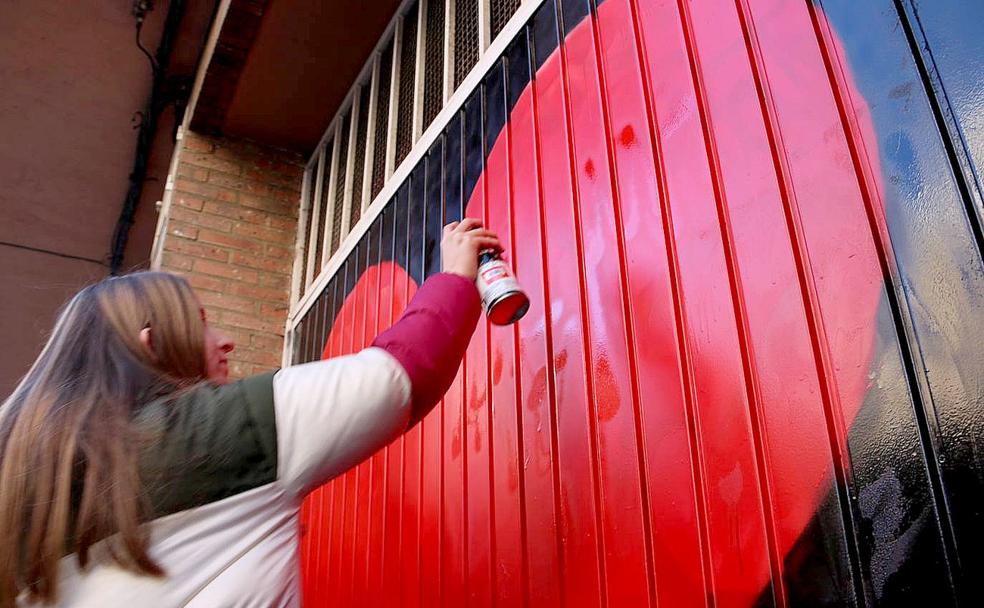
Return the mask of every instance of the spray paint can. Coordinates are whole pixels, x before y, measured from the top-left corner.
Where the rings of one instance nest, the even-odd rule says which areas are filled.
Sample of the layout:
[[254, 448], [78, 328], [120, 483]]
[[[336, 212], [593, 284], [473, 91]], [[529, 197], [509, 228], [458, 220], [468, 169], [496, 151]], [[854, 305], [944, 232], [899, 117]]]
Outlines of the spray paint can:
[[523, 291], [510, 269], [497, 252], [490, 250], [480, 252], [477, 278], [476, 282], [487, 317], [495, 325], [505, 325], [514, 323], [524, 316], [528, 310], [530, 302], [528, 297]]

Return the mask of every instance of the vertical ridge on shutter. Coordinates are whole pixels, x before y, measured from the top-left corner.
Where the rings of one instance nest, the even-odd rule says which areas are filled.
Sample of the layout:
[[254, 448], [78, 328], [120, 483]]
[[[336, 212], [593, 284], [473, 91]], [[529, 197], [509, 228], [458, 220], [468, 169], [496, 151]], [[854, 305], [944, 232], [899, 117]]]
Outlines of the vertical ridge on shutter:
[[[731, 318], [722, 315], [715, 319], [720, 331], [720, 339], [729, 351], [730, 360], [726, 363], [734, 376], [729, 390], [740, 402], [741, 408], [753, 415], [759, 399], [754, 385], [758, 378], [750, 367], [748, 348], [747, 320], [742, 301], [743, 296], [737, 272], [732, 232], [721, 164], [709, 111], [709, 105], [699, 44], [707, 41], [699, 38], [695, 26], [701, 23], [694, 18], [687, 3], [682, 0], [678, 3], [681, 26], [683, 32], [703, 149], [703, 162], [707, 164], [712, 201], [700, 211], [716, 221], [717, 238], [715, 243], [720, 243], [720, 257], [715, 262], [717, 275], [713, 279], [723, 285], [718, 306], [731, 308]], [[756, 560], [764, 564], [767, 559], [770, 576], [763, 595], [772, 599], [770, 605], [785, 599], [776, 595], [776, 576], [779, 565], [776, 560], [774, 539], [770, 536], [771, 516], [766, 512], [770, 505], [763, 504], [761, 485], [762, 479], [757, 479], [756, 509], [749, 514], [753, 524], [750, 533], [764, 536], [759, 541], [767, 548], [765, 558], [756, 555]], [[749, 433], [744, 425], [734, 454], [747, 466], [758, 468], [761, 456], [754, 418]], [[717, 468], [714, 474], [723, 479], [725, 466], [721, 459], [712, 457], [708, 461]], [[716, 515], [719, 520], [726, 517], [719, 505], [714, 505], [717, 509]], [[713, 412], [714, 403], [703, 403], [701, 409]], [[710, 428], [703, 427], [700, 434], [710, 434]], [[727, 283], [727, 297], [723, 287]], [[724, 543], [719, 534], [718, 542]], [[756, 569], [763, 567], [756, 563]]]
[[[331, 596], [337, 598], [342, 605], [347, 603], [343, 593], [347, 582], [345, 577], [346, 569], [349, 564], [348, 541], [352, 532], [352, 512], [354, 504], [355, 481], [352, 474], [353, 470], [342, 472], [336, 480], [341, 482], [341, 488], [339, 504], [338, 529], [334, 551], [336, 567], [334, 576], [330, 574]], [[356, 311], [351, 298], [356, 282], [357, 246], [346, 261], [344, 294], [342, 300], [346, 312], [341, 325], [340, 354], [343, 356], [352, 354]]]
[[[770, 586], [774, 604], [779, 608], [785, 607], [788, 601], [783, 573], [784, 566], [778, 544], [775, 506], [772, 501], [773, 491], [770, 480], [763, 436], [764, 429], [760, 374], [752, 352], [747, 300], [740, 269], [731, 206], [735, 204], [727, 197], [721, 158], [716, 141], [705, 79], [704, 72], [696, 42], [691, 48], [695, 88], [697, 92], [697, 110], [703, 125], [708, 156], [715, 193], [715, 200], [730, 290], [743, 377], [746, 403], [750, 425], [752, 445], [752, 460], [757, 472], [758, 497], [764, 522], [765, 540], [770, 570]], [[693, 30], [693, 20], [687, 10], [685, 17], [688, 29]]]
[[[366, 596], [366, 590], [359, 585], [360, 575], [364, 570], [360, 565], [360, 558], [368, 543], [368, 524], [372, 479], [370, 469], [370, 462], [366, 460], [358, 464], [353, 471], [357, 479], [356, 492], [355, 524], [353, 528], [353, 545], [350, 560], [352, 566], [349, 595], [351, 604]], [[368, 332], [370, 308], [370, 303], [375, 299], [365, 275], [370, 266], [371, 230], [365, 233], [361, 239], [358, 259], [356, 288], [352, 295], [356, 298], [357, 310], [361, 312], [355, 328], [356, 336], [353, 353], [361, 352], [368, 344], [371, 339]]]
[[[379, 591], [379, 587], [373, 584], [373, 556], [379, 554], [381, 548], [380, 544], [379, 525], [381, 519], [383, 478], [384, 472], [383, 465], [386, 448], [384, 447], [370, 457], [365, 466], [369, 467], [369, 499], [367, 507], [367, 525], [366, 540], [363, 545], [361, 558], [364, 559], [364, 569], [361, 580], [362, 592], [368, 603], [381, 603], [382, 598], [373, 598]], [[371, 282], [367, 286], [367, 307], [371, 320], [367, 318], [365, 333], [365, 346], [368, 347], [380, 332], [379, 313], [382, 284], [381, 274], [379, 270], [382, 260], [381, 247], [383, 215], [376, 218], [368, 232], [369, 242], [367, 269], [373, 271]]]
[[550, 304], [552, 298], [547, 273], [547, 228], [542, 189], [543, 173], [539, 143], [538, 89], [535, 74], [531, 74], [534, 52], [534, 26], [529, 24], [509, 52], [509, 91], [526, 90], [530, 103], [514, 106], [519, 109], [510, 119], [510, 154], [515, 202], [512, 209], [517, 234], [514, 254], [517, 267], [517, 276], [533, 303], [527, 322], [517, 324], [524, 351], [520, 367], [520, 382], [526, 391], [523, 400], [524, 489], [526, 493], [523, 508], [527, 526], [524, 559], [529, 565], [524, 600], [530, 605], [564, 605], [566, 589], [563, 542], [560, 523], [562, 504], [557, 424], [557, 388], [552, 367], [555, 360], [553, 322]]
[[[493, 506], [492, 512], [495, 565], [495, 599], [503, 605], [518, 605], [522, 603], [526, 580], [522, 543], [522, 510], [523, 478], [520, 435], [521, 426], [516, 393], [515, 325], [489, 331], [489, 384], [491, 397], [490, 420], [490, 451]], [[486, 220], [489, 228], [497, 233], [506, 252], [514, 251], [509, 214], [511, 194], [508, 151], [506, 71], [507, 58], [501, 58], [485, 77], [486, 166], [485, 195], [487, 202]], [[505, 150], [505, 154], [490, 154], [493, 148]]]
[[[638, 495], [640, 504], [647, 599], [651, 607], [658, 603], [654, 564], [653, 527], [647, 490], [650, 485], [645, 453], [639, 357], [635, 339], [635, 312], [632, 305], [627, 239], [623, 205], [623, 194], [619, 180], [619, 164], [615, 147], [614, 121], [629, 117], [614, 114], [610, 97], [612, 83], [608, 79], [603, 53], [616, 53], [616, 44], [606, 44], [602, 34], [597, 0], [591, 0], [589, 22], [591, 26], [593, 52], [598, 81], [600, 113], [602, 118], [602, 130], [609, 169], [609, 185], [612, 201], [612, 224], [619, 268], [620, 297], [618, 303], [621, 307], [626, 348], [624, 361], [629, 378], [632, 407], [632, 437], [635, 441]], [[612, 0], [612, 6], [625, 9], [625, 5], [616, 4], [622, 0]]]
[[[443, 397], [419, 425], [421, 432], [421, 501], [420, 505], [421, 565], [421, 606], [437, 606], [441, 604], [441, 542], [441, 473], [444, 401]], [[440, 136], [429, 150], [423, 161], [423, 208], [424, 212], [421, 233], [423, 238], [422, 257], [424, 279], [440, 269], [440, 247], [444, 197], [442, 166], [444, 141]]]
[[[659, 127], [660, 121], [657, 112], [657, 65], [653, 58], [660, 58], [658, 44], [662, 38], [658, 31], [653, 32], [653, 26], [656, 21], [652, 16], [647, 20], [642, 12], [640, 0], [630, 0], [640, 65], [643, 72], [643, 91], [654, 167], [660, 196], [660, 215], [667, 258], [667, 274], [672, 303], [673, 322], [680, 363], [684, 424], [687, 432], [686, 443], [693, 482], [696, 531], [699, 560], [699, 584], [705, 598], [713, 598], [715, 591], [713, 559], [711, 555], [708, 475], [705, 463], [705, 456], [700, 437], [700, 422], [697, 404], [697, 385], [693, 347], [690, 343], [686, 305], [684, 301], [681, 258], [676, 237], [677, 233], [667, 178], [666, 155]], [[674, 26], [680, 20], [676, 7], [666, 9], [673, 17], [665, 19]], [[692, 595], [692, 591], [684, 589], [684, 597]]]
[[[524, 418], [524, 383], [521, 369], [523, 362], [523, 344], [518, 323], [512, 326], [514, 374], [514, 390], [516, 430], [516, 444], [518, 469], [518, 490], [517, 505], [519, 520], [520, 598], [525, 606], [531, 603], [530, 593], [531, 565], [527, 549], [529, 542], [527, 475], [527, 461], [533, 456], [527, 450], [525, 440], [528, 432]], [[529, 72], [529, 51], [526, 39], [525, 25], [506, 50], [505, 57], [505, 74], [506, 108], [514, 109], [523, 92], [528, 90], [531, 83], [531, 76]], [[506, 122], [507, 152], [507, 186], [509, 195], [508, 214], [509, 229], [508, 234], [513, 252], [519, 252], [519, 235], [517, 227], [516, 178], [517, 167], [514, 157], [514, 136], [512, 128], [512, 116], [509, 115]], [[521, 260], [520, 256], [514, 253], [513, 266], [518, 278], [526, 260]], [[544, 565], [538, 561], [533, 567], [540, 570]], [[523, 170], [528, 173], [528, 167], [523, 164]]]
[[[489, 464], [488, 458], [487, 395], [485, 344], [487, 338], [486, 323], [482, 320], [467, 349], [465, 357], [463, 407], [464, 435], [467, 439], [462, 447], [465, 466], [465, 540], [466, 570], [469, 574], [466, 580], [466, 598], [469, 605], [487, 606], [492, 596], [493, 558], [491, 551], [491, 537], [488, 510], [490, 502], [489, 490], [491, 482], [488, 478]], [[478, 87], [469, 97], [464, 106], [464, 138], [462, 145], [464, 152], [464, 204], [466, 214], [472, 217], [481, 217], [484, 204], [482, 182], [483, 172], [482, 87]]]
[[[345, 500], [348, 490], [348, 475], [341, 474], [331, 482], [335, 487], [332, 511], [332, 527], [327, 531], [326, 540], [330, 557], [327, 561], [323, 575], [325, 585], [323, 597], [338, 597], [338, 586], [341, 580], [342, 545], [345, 515]], [[339, 284], [336, 296], [341, 311], [335, 341], [335, 356], [342, 356], [348, 353], [346, 341], [348, 330], [351, 324], [351, 308], [343, 306], [351, 289], [351, 274], [352, 259], [347, 259], [339, 270]]]
[[[810, 2], [808, 6], [810, 19], [853, 165], [881, 270], [887, 282], [885, 295], [897, 338], [897, 346], [913, 411], [917, 413], [925, 408], [923, 389], [917, 370], [925, 368], [918, 351], [919, 346], [915, 339], [915, 323], [905, 302], [901, 276], [881, 209], [885, 203], [876, 171], [865, 147], [864, 136], [852, 103], [848, 74], [845, 74], [836, 39], [824, 10], [824, 2]], [[945, 490], [940, 483], [939, 462], [931, 444], [921, 440], [924, 461], [929, 470], [933, 496], [941, 526], [949, 537], [953, 535], [953, 524]], [[862, 565], [852, 566], [859, 595], [864, 598], [866, 582]], [[850, 478], [842, 480], [843, 475], [838, 475], [838, 485], [845, 488], [840, 494], [857, 493], [856, 481]], [[845, 524], [859, 536], [864, 522], [855, 509], [849, 509], [854, 520]], [[849, 464], [850, 456], [845, 449], [841, 459]], [[849, 495], [841, 498], [841, 502], [853, 505]], [[948, 563], [948, 575], [954, 577], [953, 564]], [[862, 556], [852, 555], [853, 562], [861, 562]], [[948, 539], [943, 542], [951, 548], [954, 543]], [[844, 467], [848, 476], [851, 468]]]
[[578, 322], [580, 329], [579, 342], [580, 370], [583, 374], [587, 411], [588, 466], [590, 471], [591, 493], [590, 499], [597, 536], [595, 563], [599, 583], [598, 590], [599, 603], [603, 606], [608, 606], [609, 596], [607, 564], [605, 560], [606, 547], [610, 540], [606, 538], [605, 531], [602, 499], [603, 485], [601, 474], [598, 420], [597, 381], [593, 372], [592, 349], [592, 335], [590, 325], [582, 206], [586, 203], [581, 198], [577, 183], [578, 169], [575, 148], [570, 70], [568, 51], [568, 38], [583, 17], [588, 14], [587, 0], [555, 0], [560, 38], [557, 56], [559, 63], [559, 108], [564, 127], [565, 151], [571, 196], [572, 214], [571, 238], [573, 242], [574, 266], [572, 270], [576, 275]]
[[[747, 49], [751, 71], [759, 99], [768, 141], [773, 153], [774, 165], [792, 247], [804, 305], [804, 315], [814, 347], [823, 409], [827, 417], [828, 438], [834, 463], [846, 461], [840, 449], [847, 438], [838, 436], [838, 424], [833, 424], [834, 414], [843, 410], [832, 384], [834, 376], [829, 344], [821, 319], [821, 307], [809, 271], [812, 265], [803, 230], [800, 204], [795, 193], [789, 160], [762, 55], [762, 51], [749, 6], [742, 0], [736, 0], [737, 13]], [[843, 467], [835, 464], [834, 471], [849, 559], [854, 592], [857, 597], [863, 591], [860, 570], [858, 540], [850, 502], [847, 498], [849, 490]], [[779, 591], [785, 587], [785, 581], [779, 580]]]
[[[316, 490], [306, 502], [309, 506], [309, 515], [301, 520], [306, 528], [306, 535], [309, 540], [308, 546], [309, 550], [305, 557], [309, 560], [313, 559], [315, 563], [321, 563], [322, 547], [321, 533], [324, 529], [321, 524], [326, 516], [326, 502], [330, 506], [329, 496], [334, 487], [323, 486]], [[335, 314], [337, 310], [334, 305], [334, 279], [332, 279], [325, 288], [323, 296], [325, 305], [324, 316], [324, 323], [318, 339], [314, 357], [315, 360], [325, 358], [328, 350], [328, 337], [334, 322]], [[317, 596], [317, 590], [313, 588], [310, 595]], [[319, 586], [320, 582], [316, 577], [313, 585]], [[313, 572], [308, 572], [309, 577], [315, 576]]]
[[[441, 598], [444, 606], [461, 606], [466, 604], [465, 593], [465, 533], [464, 492], [465, 484], [464, 453], [461, 447], [463, 437], [464, 403], [464, 363], [459, 368], [452, 384], [444, 399], [443, 423], [444, 431], [444, 448], [442, 452], [442, 498], [441, 571], [442, 575]], [[445, 193], [443, 214], [445, 222], [459, 221], [462, 215], [462, 125], [460, 112], [455, 114], [445, 132], [444, 189]]]
[[547, 265], [545, 283], [549, 283], [550, 299], [543, 304], [549, 307], [551, 323], [557, 330], [552, 333], [553, 359], [547, 362], [546, 373], [552, 374], [556, 389], [557, 469], [559, 473], [559, 532], [563, 569], [561, 596], [565, 602], [600, 601], [602, 581], [599, 562], [601, 533], [596, 516], [594, 461], [591, 412], [584, 357], [580, 258], [574, 221], [571, 146], [561, 70], [563, 54], [556, 52], [561, 37], [556, 2], [549, 0], [541, 5], [534, 17], [534, 48], [539, 66], [534, 81], [534, 111], [539, 120], [536, 132], [541, 171], [540, 205], [550, 225], [545, 240]]
[[[422, 424], [418, 424], [406, 434], [412, 450], [408, 450], [407, 461], [405, 465], [406, 484], [409, 489], [405, 492], [407, 510], [412, 522], [412, 533], [411, 542], [413, 558], [406, 563], [412, 564], [413, 576], [409, 579], [408, 598], [412, 598], [410, 606], [418, 606], [425, 584], [423, 577], [423, 548], [424, 540], [422, 532], [424, 513], [423, 503], [424, 459], [424, 429]], [[419, 163], [414, 169], [410, 177], [409, 208], [409, 233], [408, 269], [412, 284], [418, 286], [422, 283], [424, 262], [423, 250], [424, 240], [425, 194], [425, 163]]]
[[[401, 440], [397, 438], [381, 450], [381, 456], [380, 507], [377, 548], [375, 553], [369, 552], [369, 558], [374, 561], [371, 567], [376, 571], [374, 576], [371, 571], [369, 583], [370, 587], [376, 590], [379, 598], [386, 598], [385, 575], [387, 548], [387, 541], [391, 526], [390, 507], [391, 460], [393, 456], [394, 447]], [[393, 259], [393, 213], [394, 205], [389, 204], [380, 215], [379, 274], [380, 285], [377, 303], [377, 335], [388, 328], [391, 324], [394, 266], [390, 263]]]

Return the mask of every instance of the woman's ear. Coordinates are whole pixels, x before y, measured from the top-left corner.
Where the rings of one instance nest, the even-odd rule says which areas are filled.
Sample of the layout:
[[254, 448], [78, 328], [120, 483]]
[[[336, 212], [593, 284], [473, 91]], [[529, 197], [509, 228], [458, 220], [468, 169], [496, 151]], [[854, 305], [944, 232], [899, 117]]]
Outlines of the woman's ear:
[[157, 357], [154, 351], [153, 346], [152, 332], [150, 327], [145, 327], [140, 331], [139, 338], [141, 343], [152, 361], [156, 361]]

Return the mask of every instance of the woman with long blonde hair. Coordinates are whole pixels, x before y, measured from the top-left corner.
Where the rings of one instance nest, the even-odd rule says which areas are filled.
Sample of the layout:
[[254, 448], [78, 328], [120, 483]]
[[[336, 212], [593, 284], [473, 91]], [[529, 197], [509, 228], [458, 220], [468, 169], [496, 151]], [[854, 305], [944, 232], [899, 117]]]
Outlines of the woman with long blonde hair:
[[446, 226], [441, 248], [445, 271], [426, 280], [400, 320], [359, 354], [301, 365], [228, 384], [229, 339], [208, 326], [203, 309], [185, 279], [167, 273], [147, 272], [112, 278], [83, 289], [64, 307], [42, 352], [0, 411], [0, 608], [35, 603], [86, 606], [298, 606], [297, 541], [299, 507], [306, 493], [355, 465], [423, 418], [450, 386], [481, 310], [474, 284], [479, 250], [500, 248], [498, 238], [472, 219]]

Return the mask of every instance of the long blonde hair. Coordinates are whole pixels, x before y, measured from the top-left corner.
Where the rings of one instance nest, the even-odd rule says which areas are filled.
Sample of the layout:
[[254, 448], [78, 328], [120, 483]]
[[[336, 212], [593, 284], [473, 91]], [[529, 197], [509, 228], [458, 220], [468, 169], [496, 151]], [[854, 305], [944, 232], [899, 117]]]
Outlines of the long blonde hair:
[[[11, 606], [25, 589], [33, 601], [57, 602], [58, 561], [73, 552], [83, 568], [90, 562], [92, 545], [103, 539], [107, 558], [132, 571], [158, 576], [164, 573], [148, 554], [148, 541], [139, 523], [147, 518], [137, 466], [139, 440], [132, 426], [133, 413], [148, 390], [167, 392], [202, 381], [206, 373], [204, 326], [197, 299], [185, 279], [167, 273], [146, 272], [108, 279], [82, 290], [62, 309], [49, 340], [32, 367], [0, 409], [0, 606]], [[141, 342], [140, 332], [151, 327], [151, 350]]]

